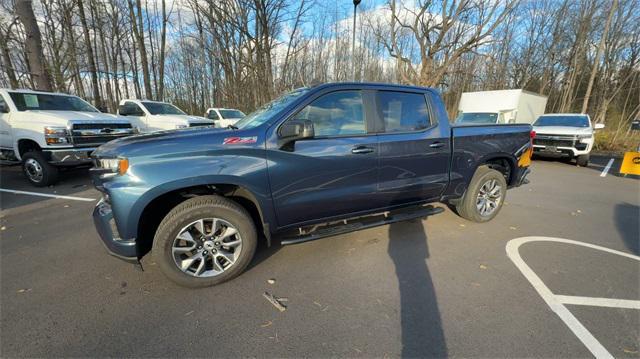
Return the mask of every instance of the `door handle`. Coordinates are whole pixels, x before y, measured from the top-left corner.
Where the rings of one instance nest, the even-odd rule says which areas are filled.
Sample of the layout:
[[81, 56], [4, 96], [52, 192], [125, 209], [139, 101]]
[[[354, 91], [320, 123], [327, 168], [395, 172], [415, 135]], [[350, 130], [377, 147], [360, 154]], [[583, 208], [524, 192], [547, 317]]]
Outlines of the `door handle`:
[[370, 147], [362, 146], [356, 146], [350, 151], [354, 154], [365, 154], [374, 152], [374, 149]]
[[435, 142], [431, 144], [428, 146], [431, 148], [440, 148], [444, 146], [445, 144], [441, 142]]

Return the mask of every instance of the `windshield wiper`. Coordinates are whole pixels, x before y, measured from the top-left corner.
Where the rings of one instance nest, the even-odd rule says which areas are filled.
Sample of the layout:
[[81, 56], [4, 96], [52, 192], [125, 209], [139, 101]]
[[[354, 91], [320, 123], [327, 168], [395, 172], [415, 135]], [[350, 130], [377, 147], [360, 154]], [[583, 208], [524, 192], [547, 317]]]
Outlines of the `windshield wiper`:
[[236, 130], [240, 129], [236, 126], [230, 124], [230, 125], [227, 126], [227, 129], [230, 129]]

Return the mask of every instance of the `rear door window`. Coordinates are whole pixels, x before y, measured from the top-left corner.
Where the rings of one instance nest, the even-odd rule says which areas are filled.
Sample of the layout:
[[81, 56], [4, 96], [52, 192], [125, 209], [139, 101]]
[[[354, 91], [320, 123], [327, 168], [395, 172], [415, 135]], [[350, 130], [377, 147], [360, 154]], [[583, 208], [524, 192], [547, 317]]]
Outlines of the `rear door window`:
[[431, 124], [430, 112], [424, 94], [390, 91], [377, 91], [378, 116], [383, 121], [384, 132], [390, 133], [397, 132], [407, 132], [420, 131], [429, 128]]

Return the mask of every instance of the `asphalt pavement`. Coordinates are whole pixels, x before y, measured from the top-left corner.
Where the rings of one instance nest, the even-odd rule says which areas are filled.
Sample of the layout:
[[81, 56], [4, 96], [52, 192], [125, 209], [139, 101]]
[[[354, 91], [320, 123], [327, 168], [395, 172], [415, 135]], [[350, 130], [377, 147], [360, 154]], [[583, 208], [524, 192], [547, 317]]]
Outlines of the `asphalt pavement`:
[[[106, 254], [92, 225], [91, 212], [100, 194], [92, 188], [86, 169], [68, 172], [57, 186], [42, 189], [29, 186], [16, 167], [0, 168], [0, 189], [66, 196], [61, 199], [0, 191], [0, 357], [77, 357], [82, 356], [189, 357], [335, 357], [590, 357], [589, 345], [599, 344], [616, 357], [640, 357], [640, 314], [640, 261], [640, 180], [616, 175], [616, 163], [602, 176], [609, 158], [595, 158], [588, 169], [556, 161], [534, 160], [530, 184], [509, 191], [502, 212], [490, 224], [469, 223], [449, 210], [426, 219], [398, 223], [293, 246], [261, 246], [248, 271], [233, 281], [214, 287], [195, 290], [178, 287], [164, 277], [150, 257], [143, 259], [144, 272]], [[533, 236], [547, 238], [521, 244], [516, 252], [555, 299], [585, 302], [563, 305], [594, 339], [585, 342], [561, 316], [553, 311], [530, 276], [507, 253], [507, 244], [514, 239]], [[265, 291], [288, 299], [286, 311], [280, 312], [262, 296]], [[572, 240], [612, 251], [559, 242], [553, 238]]]

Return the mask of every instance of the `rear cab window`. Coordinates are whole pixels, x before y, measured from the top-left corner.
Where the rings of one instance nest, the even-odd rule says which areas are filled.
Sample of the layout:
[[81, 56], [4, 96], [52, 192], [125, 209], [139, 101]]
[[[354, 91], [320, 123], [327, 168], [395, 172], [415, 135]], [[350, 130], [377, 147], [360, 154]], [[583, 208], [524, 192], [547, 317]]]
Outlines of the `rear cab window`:
[[382, 123], [383, 127], [381, 132], [390, 133], [413, 132], [422, 131], [431, 127], [433, 123], [431, 117], [431, 113], [425, 95], [420, 93], [403, 92], [395, 91], [386, 91], [380, 90], [376, 94], [378, 116]]

